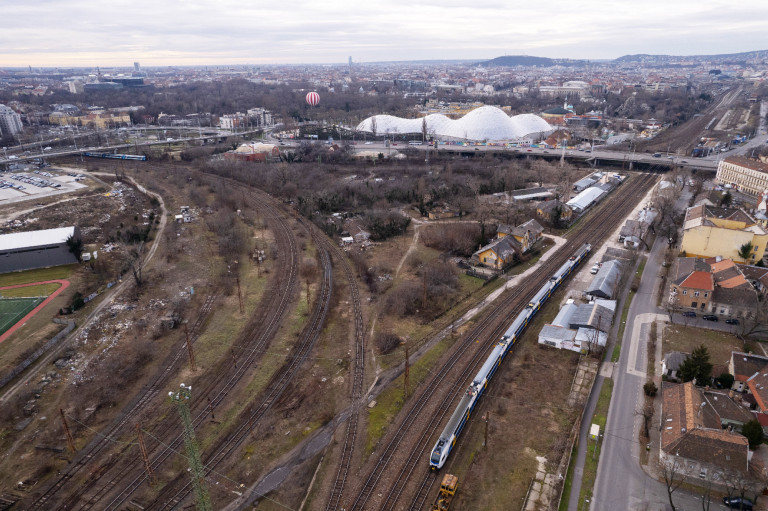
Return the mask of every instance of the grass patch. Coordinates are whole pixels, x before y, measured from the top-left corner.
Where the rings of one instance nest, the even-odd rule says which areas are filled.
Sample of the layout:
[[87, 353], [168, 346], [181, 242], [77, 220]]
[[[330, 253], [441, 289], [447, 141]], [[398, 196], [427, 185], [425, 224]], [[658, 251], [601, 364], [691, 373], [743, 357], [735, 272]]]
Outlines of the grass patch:
[[538, 263], [538, 262], [543, 255], [555, 245], [554, 241], [548, 238], [543, 238], [542, 242], [538, 246], [536, 250], [532, 255], [530, 260], [514, 266], [504, 273], [509, 276], [514, 276], [522, 273]]
[[[628, 312], [635, 294], [637, 292], [631, 289], [626, 298], [622, 312], [621, 320], [615, 345], [614, 345], [611, 357], [612, 362], [618, 362], [620, 355], [621, 346], [628, 316]], [[635, 275], [633, 277], [633, 287], [638, 286], [642, 277], [646, 262], [646, 258], [642, 258]]]
[[68, 265], [17, 272], [0, 275], [0, 287], [39, 282], [43, 281], [61, 279], [68, 279], [72, 273], [78, 266], [77, 264]]
[[614, 345], [611, 357], [611, 362], [616, 362], [619, 360], [622, 341], [628, 315], [628, 311], [635, 293], [634, 291], [630, 291], [625, 301], [621, 317], [621, 321], [618, 332], [615, 345]]
[[[587, 451], [583, 472], [582, 483], [577, 510], [588, 510], [589, 506], [586, 500], [592, 500], [593, 489], [596, 477], [601, 448], [601, 443], [595, 444], [595, 440], [588, 440]], [[609, 379], [604, 379], [594, 414], [592, 418], [592, 423], [599, 425], [602, 433], [604, 431], [613, 388], [613, 381]]]
[[570, 494], [572, 489], [573, 475], [575, 468], [575, 461], [578, 449], [578, 445], [574, 443], [571, 454], [571, 462], [569, 465], [563, 487], [562, 495], [558, 511], [567, 511], [569, 504]]
[[[368, 429], [365, 450], [366, 456], [372, 453], [376, 445], [383, 435], [387, 428], [403, 407], [405, 403], [403, 396], [403, 376], [401, 375], [389, 385], [387, 390], [383, 391], [377, 398], [377, 405], [368, 412]], [[410, 367], [409, 392], [412, 396], [414, 391], [429, 375], [437, 361], [454, 343], [460, 337], [455, 335], [447, 337], [430, 350]]]
[[0, 290], [0, 295], [3, 298], [17, 298], [49, 296], [58, 289], [61, 285], [57, 283], [51, 283], [49, 284], [45, 284], [2, 290]]
[[727, 364], [730, 359], [732, 351], [741, 351], [745, 348], [743, 342], [733, 334], [721, 331], [704, 329], [690, 326], [668, 324], [664, 330], [662, 350], [663, 355], [673, 351], [680, 351], [686, 353], [691, 353], [693, 349], [701, 345], [705, 346], [709, 352], [712, 363], [717, 365]]

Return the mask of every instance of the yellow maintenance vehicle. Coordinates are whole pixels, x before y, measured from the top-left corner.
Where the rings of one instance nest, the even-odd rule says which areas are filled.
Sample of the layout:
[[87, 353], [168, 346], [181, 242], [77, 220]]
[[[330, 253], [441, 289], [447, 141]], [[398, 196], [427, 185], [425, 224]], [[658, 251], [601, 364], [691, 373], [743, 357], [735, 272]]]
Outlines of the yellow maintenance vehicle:
[[447, 511], [454, 496], [457, 490], [458, 480], [456, 476], [447, 473], [443, 478], [437, 498], [432, 508], [432, 511]]

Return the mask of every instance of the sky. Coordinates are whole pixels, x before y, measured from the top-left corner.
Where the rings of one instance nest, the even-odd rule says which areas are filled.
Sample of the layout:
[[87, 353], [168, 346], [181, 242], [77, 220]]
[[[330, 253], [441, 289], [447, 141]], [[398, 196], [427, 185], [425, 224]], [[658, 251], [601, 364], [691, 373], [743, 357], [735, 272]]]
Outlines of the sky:
[[528, 55], [557, 58], [610, 59], [637, 53], [682, 55], [728, 53], [768, 49], [768, 1], [734, 2], [722, 0], [554, 0], [524, 3], [512, 0], [353, 0], [294, 1], [172, 0], [0, 0], [0, 67], [57, 67], [130, 66], [137, 60], [142, 66], [346, 63], [349, 56], [356, 62], [457, 59], [488, 59], [503, 55]]

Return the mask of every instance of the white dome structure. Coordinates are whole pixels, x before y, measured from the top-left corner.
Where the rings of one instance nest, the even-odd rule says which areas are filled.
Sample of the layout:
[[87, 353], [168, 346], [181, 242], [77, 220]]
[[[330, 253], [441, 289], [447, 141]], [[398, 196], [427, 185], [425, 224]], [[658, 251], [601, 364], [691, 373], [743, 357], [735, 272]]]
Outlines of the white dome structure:
[[375, 118], [376, 135], [414, 134], [421, 133], [424, 120], [426, 120], [428, 135], [444, 139], [479, 141], [490, 141], [515, 140], [522, 139], [529, 135], [536, 134], [546, 135], [552, 132], [553, 128], [542, 118], [533, 114], [523, 114], [510, 117], [500, 109], [492, 106], [483, 106], [470, 112], [459, 119], [451, 119], [441, 114], [431, 114], [422, 118], [408, 119], [385, 115], [378, 115], [370, 117], [364, 120], [357, 126], [357, 130], [362, 132], [373, 133], [372, 122]]

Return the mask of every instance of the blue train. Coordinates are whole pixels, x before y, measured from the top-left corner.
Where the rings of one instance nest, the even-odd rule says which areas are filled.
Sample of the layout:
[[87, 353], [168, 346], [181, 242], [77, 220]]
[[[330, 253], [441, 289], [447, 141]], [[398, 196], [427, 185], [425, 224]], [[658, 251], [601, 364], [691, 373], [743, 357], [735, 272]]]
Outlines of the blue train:
[[112, 159], [131, 160], [146, 161], [147, 159], [146, 155], [138, 155], [122, 154], [106, 153], [84, 152], [84, 156], [91, 157]]
[[591, 250], [591, 244], [583, 244], [550, 278], [539, 290], [524, 309], [517, 316], [496, 345], [466, 391], [444, 429], [431, 452], [430, 459], [431, 470], [439, 470], [445, 463], [461, 432], [492, 377], [511, 348], [518, 339], [529, 322], [555, 290], [560, 286], [563, 281], [581, 262]]

